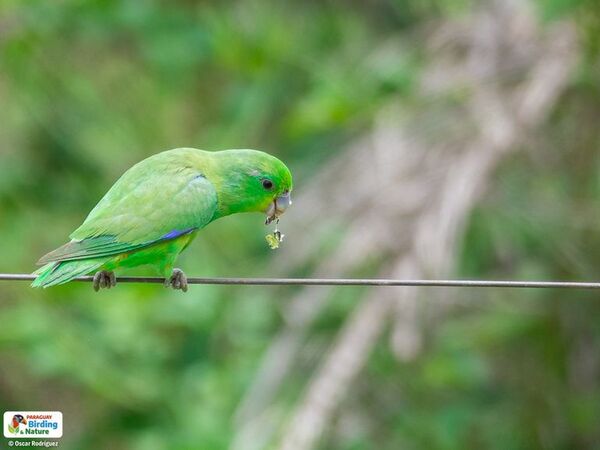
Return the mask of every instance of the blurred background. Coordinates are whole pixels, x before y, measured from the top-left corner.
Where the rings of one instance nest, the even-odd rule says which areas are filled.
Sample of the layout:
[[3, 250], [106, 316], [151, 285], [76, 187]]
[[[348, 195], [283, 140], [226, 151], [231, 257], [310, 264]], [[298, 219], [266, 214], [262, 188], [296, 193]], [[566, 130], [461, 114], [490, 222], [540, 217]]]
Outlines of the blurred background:
[[[280, 251], [267, 249], [262, 215], [232, 216], [211, 224], [182, 256], [178, 264], [193, 276], [448, 277], [505, 279], [598, 280], [600, 271], [600, 6], [596, 0], [538, 0], [200, 1], [2, 0], [0, 14], [0, 272], [30, 273], [38, 257], [61, 244], [123, 171], [150, 154], [182, 145], [206, 149], [259, 148], [279, 156], [295, 175], [294, 205], [278, 226], [287, 236]], [[186, 296], [155, 285], [124, 284], [96, 295], [87, 283], [34, 291], [24, 283], [0, 283], [0, 409], [61, 410], [65, 419], [62, 449], [396, 450], [403, 449], [593, 449], [600, 443], [600, 299], [594, 291], [554, 290], [192, 286]]]

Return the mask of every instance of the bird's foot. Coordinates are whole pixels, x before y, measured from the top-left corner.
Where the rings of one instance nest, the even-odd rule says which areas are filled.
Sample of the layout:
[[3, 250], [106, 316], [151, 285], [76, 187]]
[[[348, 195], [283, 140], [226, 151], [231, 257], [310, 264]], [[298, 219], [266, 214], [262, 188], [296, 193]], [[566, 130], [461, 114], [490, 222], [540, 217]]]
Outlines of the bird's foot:
[[171, 277], [165, 280], [165, 287], [171, 287], [176, 290], [182, 290], [183, 292], [187, 292], [188, 288], [187, 278], [183, 271], [180, 269], [175, 268], [172, 273]]
[[96, 292], [100, 290], [101, 288], [105, 288], [109, 289], [112, 287], [116, 286], [116, 278], [114, 272], [110, 271], [99, 271], [94, 275], [93, 280], [93, 287]]

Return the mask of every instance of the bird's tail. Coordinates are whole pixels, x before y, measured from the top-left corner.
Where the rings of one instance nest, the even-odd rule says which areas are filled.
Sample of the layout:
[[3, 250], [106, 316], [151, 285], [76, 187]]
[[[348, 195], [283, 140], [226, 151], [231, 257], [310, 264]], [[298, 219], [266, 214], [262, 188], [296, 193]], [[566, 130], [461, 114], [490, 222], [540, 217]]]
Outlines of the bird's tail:
[[103, 265], [104, 261], [99, 261], [95, 259], [88, 260], [65, 261], [57, 262], [52, 262], [42, 266], [32, 274], [38, 277], [32, 282], [31, 287], [40, 287], [44, 288], [65, 283], [79, 276], [86, 275], [96, 270]]

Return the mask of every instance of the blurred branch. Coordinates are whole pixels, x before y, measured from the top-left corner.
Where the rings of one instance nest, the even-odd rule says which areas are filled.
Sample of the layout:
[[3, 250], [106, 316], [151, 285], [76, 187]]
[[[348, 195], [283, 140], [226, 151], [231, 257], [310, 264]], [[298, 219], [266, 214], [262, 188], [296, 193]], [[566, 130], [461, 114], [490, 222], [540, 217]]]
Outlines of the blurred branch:
[[[577, 59], [577, 46], [569, 24], [560, 23], [544, 30], [536, 23], [526, 2], [494, 1], [463, 23], [444, 23], [428, 41], [430, 65], [424, 74], [421, 90], [426, 111], [413, 122], [395, 106], [383, 112], [375, 131], [323, 168], [296, 203], [299, 207], [291, 215], [289, 234], [299, 238], [287, 248], [285, 271], [294, 270], [320, 254], [319, 277], [356, 270], [364, 260], [379, 258], [381, 265], [380, 277], [415, 278], [446, 275], [451, 272], [458, 246], [470, 212], [485, 192], [498, 165], [519, 147], [545, 118], [564, 89]], [[384, 327], [393, 319], [392, 347], [400, 359], [411, 359], [422, 348], [417, 293], [415, 289], [389, 290], [371, 290], [350, 316], [311, 381], [283, 432], [279, 448], [283, 450], [306, 450], [314, 448], [352, 382], [364, 365]], [[300, 291], [287, 308], [288, 325], [275, 340], [265, 357], [262, 368], [237, 414], [241, 432], [260, 426], [253, 421], [273, 399], [288, 374], [301, 348], [306, 331], [327, 299], [327, 292], [313, 297], [314, 291]], [[325, 236], [332, 227], [343, 236], [335, 251], [323, 257], [318, 236]], [[334, 223], [326, 217], [345, 217], [346, 223]], [[241, 439], [232, 448], [249, 449]], [[298, 324], [294, 319], [301, 311], [308, 311]], [[275, 379], [265, 374], [277, 373]]]

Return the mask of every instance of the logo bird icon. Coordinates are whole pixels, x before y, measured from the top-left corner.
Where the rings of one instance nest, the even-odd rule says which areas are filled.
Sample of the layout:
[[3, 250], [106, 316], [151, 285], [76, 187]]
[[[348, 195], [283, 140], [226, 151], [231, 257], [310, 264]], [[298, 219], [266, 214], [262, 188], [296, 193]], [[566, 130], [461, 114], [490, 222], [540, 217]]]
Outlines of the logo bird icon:
[[15, 415], [14, 415], [11, 422], [8, 426], [9, 432], [13, 433], [14, 434], [18, 433], [19, 429], [19, 425], [22, 424], [27, 425], [27, 423], [23, 415], [17, 414]]

